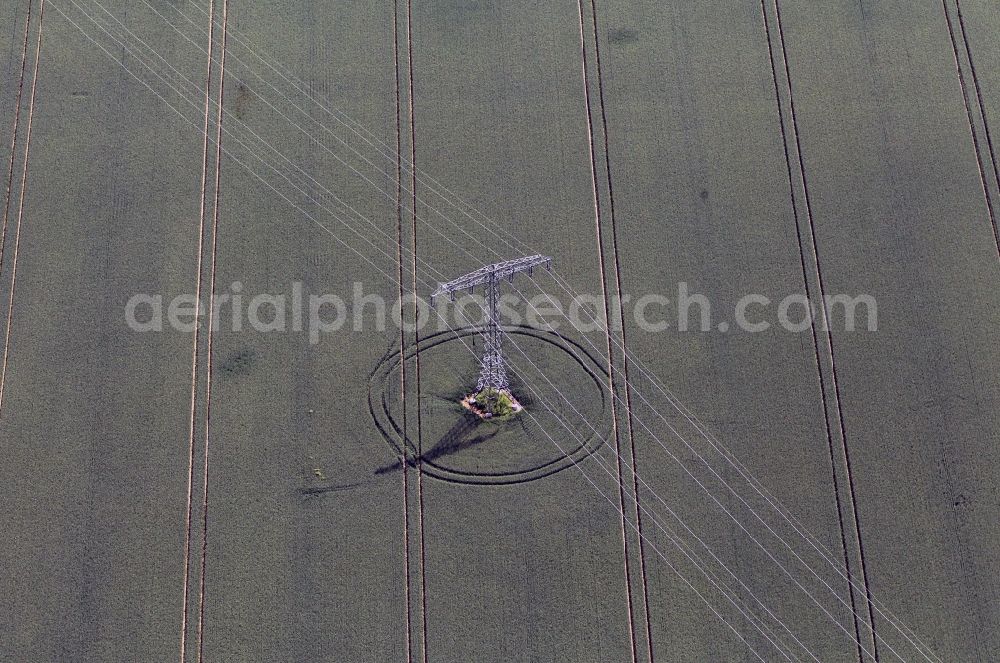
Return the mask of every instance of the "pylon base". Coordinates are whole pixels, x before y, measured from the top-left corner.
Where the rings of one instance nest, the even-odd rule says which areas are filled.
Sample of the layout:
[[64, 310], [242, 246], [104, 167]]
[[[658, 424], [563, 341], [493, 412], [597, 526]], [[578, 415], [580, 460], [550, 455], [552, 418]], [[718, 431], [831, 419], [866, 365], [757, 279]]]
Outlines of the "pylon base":
[[479, 397], [482, 392], [474, 392], [467, 395], [462, 399], [461, 404], [467, 409], [482, 419], [490, 419], [505, 420], [521, 412], [524, 408], [517, 400], [509, 390], [500, 390], [497, 396], [498, 399], [505, 399], [505, 409], [509, 407], [509, 411], [502, 414], [498, 414], [488, 409], [481, 401]]

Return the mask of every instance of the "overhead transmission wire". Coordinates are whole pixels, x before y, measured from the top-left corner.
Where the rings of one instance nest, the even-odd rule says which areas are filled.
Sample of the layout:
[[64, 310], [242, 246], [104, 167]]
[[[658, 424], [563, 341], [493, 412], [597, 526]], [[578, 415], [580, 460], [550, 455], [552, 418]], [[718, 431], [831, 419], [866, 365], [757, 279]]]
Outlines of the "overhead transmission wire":
[[[391, 277], [383, 271], [379, 270], [377, 271], [379, 271], [388, 279], [391, 281]], [[228, 156], [228, 150], [226, 148], [222, 148], [224, 152], [226, 152]], [[246, 167], [244, 163], [237, 161], [239, 160], [233, 159], [235, 160], [239, 163], [245, 167]], [[76, 25], [75, 22], [70, 19], [69, 20], [66, 16], [67, 20], [68, 20], [75, 25]], [[65, 18], [65, 14], [62, 12], [57, 9], [57, 11], [59, 11], [59, 13], [64, 15]], [[82, 31], [84, 31], [77, 25], [76, 27]], [[169, 105], [170, 105], [169, 103], [162, 99], [162, 96], [161, 99], [162, 100]], [[299, 211], [305, 213], [304, 210], [299, 209]], [[714, 609], [709, 603], [709, 607], [713, 609], [714, 612]], [[140, 78], [139, 81], [145, 83], [145, 81], [142, 81]], [[466, 346], [470, 351], [471, 353], [471, 348], [468, 348], [468, 346]], [[686, 579], [682, 578], [686, 582], [687, 582]], [[85, 14], [86, 14], [86, 12], [82, 12]], [[254, 173], [252, 173], [256, 175], [258, 174]], [[308, 216], [309, 216], [307, 213], [305, 214]], [[290, 202], [291, 203], [290, 199], [288, 202]], [[88, 37], [89, 39], [89, 35], [87, 35]], [[259, 176], [258, 176], [259, 180], [260, 179]], [[281, 195], [280, 193], [279, 191], [279, 195]], [[661, 555], [662, 557], [662, 553], [660, 553]], [[723, 621], [727, 621], [725, 620], [723, 619]], [[130, 73], [132, 73], [131, 70]], [[293, 204], [294, 207], [294, 203], [291, 204]], [[158, 94], [157, 96], [159, 96]], [[349, 246], [348, 248], [350, 248]], [[376, 269], [378, 269], [377, 267]], [[695, 591], [697, 591], [696, 589]], [[183, 118], [183, 115], [182, 116]], [[265, 182], [266, 184], [266, 181]], [[286, 199], [287, 201], [287, 198]], [[654, 547], [655, 549], [655, 546]]]
[[[126, 47], [127, 51], [128, 52], [133, 55], [135, 55], [138, 59], [138, 55]], [[135, 34], [130, 31], [129, 32], [126, 27], [126, 31], [127, 31], [136, 39], [140, 41], [138, 37], [134, 35]], [[391, 256], [390, 256], [383, 251], [382, 254], [388, 258], [391, 258]], [[80, 8], [73, 0], [70, 0], [79, 10]], [[369, 241], [369, 244], [373, 246], [377, 251], [379, 249]], [[387, 274], [384, 273], [386, 272], [381, 272], [382, 274], [388, 278], [389, 278]], [[83, 12], [83, 13], [89, 17], [91, 16], [85, 12]], [[176, 93], [177, 92], [176, 88], [174, 88], [171, 86], [172, 90], [173, 88]], [[181, 72], [177, 72], [175, 68], [174, 70], [175, 72], [179, 74]], [[149, 44], [146, 44], [147, 48], [151, 48], [148, 45]], [[166, 63], [169, 65], [167, 66], [172, 66], [168, 64], [170, 63]], [[142, 63], [145, 65], [145, 62]], [[241, 142], [239, 141], [237, 140], [237, 142]], [[224, 132], [227, 133], [228, 135], [228, 132]], [[110, 33], [109, 36], [111, 36]], [[183, 76], [182, 73], [181, 76]], [[428, 267], [430, 267], [429, 264]], [[105, 32], [107, 33], [106, 30]], [[245, 148], [245, 143], [244, 146]], [[80, 10], [82, 11], [82, 9]], [[99, 27], [101, 27], [100, 25]], [[149, 49], [151, 50], [153, 49]], [[194, 85], [193, 83], [192, 85]], [[113, 39], [113, 36], [112, 37]]]
[[[680, 402], [675, 403], [674, 401], [671, 401], [671, 404], [676, 408], [678, 408], [681, 413], [685, 415], [685, 417], [687, 417], [689, 413], [685, 412], [679, 408], [678, 407], [679, 403]], [[788, 520], [788, 515], [784, 514], [786, 513], [781, 512], [780, 508], [777, 506], [773, 505], [773, 503], [772, 502], [772, 506], [775, 506], [773, 507], [777, 509], [775, 510], [779, 510], [779, 513]], [[655, 379], [654, 379], [650, 376], [646, 375], [652, 380], [650, 381], [654, 381], [654, 385], [659, 387], [662, 392], [664, 388], [656, 384]], [[696, 424], [692, 423], [699, 431], [700, 433], [701, 431], [703, 435], [705, 434], [703, 430]], [[809, 567], [808, 566], [808, 564], [799, 558], [803, 563], [804, 564], [806, 565], [814, 575], [816, 575], [814, 571]], [[563, 289], [568, 291], [566, 287], [564, 281], [563, 283], [562, 281], [561, 286]], [[760, 492], [760, 488], [751, 484], [755, 489], [756, 491], [757, 489], [759, 493]], [[839, 595], [836, 594], [835, 590], [832, 590], [832, 588], [830, 588], [833, 593], [834, 591], [835, 596], [839, 597], [838, 598], [838, 599], [840, 598]], [[366, 178], [365, 178], [367, 181], [377, 187], [377, 185], [376, 185]], [[334, 198], [337, 198], [338, 202], [341, 202], [343, 205], [343, 202], [338, 198], [334, 195]], [[435, 227], [434, 229], [432, 226], [432, 230], [433, 228], [440, 236], [440, 232], [437, 231]], [[450, 202], [452, 201], [447, 201], [447, 199], [445, 200], [454, 206], [454, 203]], [[731, 464], [733, 461], [727, 457], [727, 461], [728, 459]], [[862, 620], [866, 625], [866, 626], [868, 625], [866, 621], [865, 623], [863, 617]], [[767, 496], [766, 499], [768, 499], [769, 503], [771, 503], [771, 499], [767, 498]], [[782, 540], [783, 544], [784, 542], [787, 547], [788, 545], [788, 544]], [[283, 116], [290, 120], [291, 119], [286, 117], [288, 116], [284, 116], [284, 114], [282, 114]], [[356, 169], [351, 168], [353, 169], [351, 170], [355, 170], [355, 172], [357, 172]], [[301, 129], [302, 128], [297, 126], [299, 125], [294, 125], [296, 126]], [[261, 141], [265, 143], [266, 146], [266, 141]], [[536, 288], [539, 287], [536, 283]], [[748, 483], [750, 480], [750, 478], [748, 478]], [[798, 532], [798, 528], [796, 528], [797, 533]], [[468, 252], [466, 251], [464, 252], [468, 254]], [[558, 282], [560, 282], [558, 278], [557, 281]], [[826, 586], [829, 588], [829, 585]], [[261, 56], [257, 56], [258, 58]], [[759, 516], [757, 516], [758, 518], [759, 520]], [[842, 600], [841, 598], [841, 602], [843, 602]], [[853, 613], [853, 609], [852, 607], [852, 611]], [[906, 635], [904, 632], [904, 636]], [[482, 214], [481, 212], [478, 213]], [[274, 107], [272, 106], [271, 106], [272, 108]], [[279, 113], [281, 112], [279, 111], [278, 111]], [[352, 208], [351, 208], [352, 210], [354, 209]], [[479, 211], [477, 210], [476, 210], [477, 212]], [[453, 244], [455, 243], [453, 242], [452, 242]], [[616, 345], [618, 345], [617, 342]], [[720, 453], [722, 453], [721, 450]], [[799, 556], [797, 555], [796, 555], [797, 557]], [[825, 581], [824, 584], [826, 584]], [[895, 623], [894, 626], [896, 626]], [[158, 12], [157, 13], [159, 16]], [[280, 90], [279, 93], [280, 95]], [[259, 135], [258, 138], [259, 140]], [[622, 346], [617, 346], [620, 347]], [[668, 399], [669, 401], [669, 396]], [[793, 526], [794, 528], [794, 523]], [[275, 110], [277, 110], [276, 108]], [[312, 119], [311, 117], [310, 119]], [[251, 133], [253, 133], [252, 131]], [[356, 131], [355, 133], [357, 133]], [[255, 133], [254, 135], [256, 135]], [[354, 211], [356, 211], [355, 209]], [[922, 651], [921, 653], [923, 653]], [[152, 7], [151, 8], [152, 10]], [[155, 9], [154, 10], [155, 12]], [[161, 16], [162, 18], [162, 15]], [[589, 342], [589, 339], [588, 340]], [[640, 395], [641, 397], [641, 394]], [[690, 422], [690, 419], [689, 420]], [[772, 531], [773, 533], [773, 530]], [[801, 535], [801, 532], [800, 533]], [[815, 548], [815, 545], [814, 546]], [[794, 554], [794, 551], [793, 552]], [[911, 642], [912, 644], [912, 641]]]
[[[612, 335], [617, 348], [621, 348], [625, 355], [638, 366], [640, 371], [667, 399], [671, 406], [675, 408], [723, 458], [732, 465], [740, 474], [767, 502], [774, 509], [791, 525], [795, 532], [804, 538], [820, 555], [832, 567], [853, 586], [861, 592], [872, 605], [875, 610], [898, 631], [926, 658], [933, 660], [939, 660], [928, 647], [917, 638], [915, 633], [907, 627], [887, 609], [883, 610], [867, 588], [862, 587], [849, 571], [842, 570], [840, 565], [832, 559], [833, 553], [813, 535], [803, 525], [787, 508], [777, 502], [777, 498], [764, 487], [735, 456], [712, 434], [705, 429], [703, 425], [689, 409], [685, 406], [647, 369], [642, 361], [631, 353]], [[368, 134], [391, 152], [395, 151], [360, 124], [339, 111], [344, 117], [339, 116], [320, 102], [284, 73], [273, 66], [249, 46], [246, 41], [236, 37], [235, 40], [246, 48], [258, 59], [314, 102], [367, 143], [378, 150], [382, 156], [392, 159], [392, 155], [379, 150], [376, 144], [364, 137], [360, 131]], [[511, 247], [516, 248], [506, 240], [506, 236], [496, 232], [490, 225], [484, 225], [458, 206], [432, 186], [428, 186], [435, 194], [446, 202], [477, 222], [485, 229]], [[435, 180], [427, 175], [421, 180], [417, 174], [424, 171], [415, 168], [411, 171], [404, 166], [404, 170], [413, 173], [416, 181], [423, 181], [426, 185], [428, 181], [436, 184], [481, 216], [489, 221], [488, 217]], [[577, 296], [567, 287], [566, 283], [559, 275], [555, 275], [556, 280], [562, 289], [572, 296]], [[361, 157], [373, 167], [378, 168], [339, 137], [331, 133], [339, 141]], [[248, 66], [248, 70], [256, 77], [271, 86], [277, 93], [282, 93]], [[869, 630], [873, 628], [862, 615], [857, 615]], [[500, 255], [494, 249], [485, 245], [476, 239], [477, 243], [495, 254]], [[316, 122], [328, 132], [329, 128], [310, 117], [312, 121]], [[194, 24], [180, 9], [176, 10], [187, 20]], [[427, 205], [439, 214], [442, 214], [434, 206]], [[406, 163], [405, 157], [398, 155], [402, 162]], [[428, 204], [417, 196], [416, 200]], [[604, 324], [595, 318], [594, 319], [599, 325]], [[387, 177], [391, 176], [387, 173], [380, 170]], [[524, 248], [524, 242], [517, 242]], [[852, 612], [857, 613], [852, 606]], [[286, 100], [291, 100], [285, 95]]]
[[[892, 625], [924, 657], [934, 661], [941, 661], [919, 637], [887, 608], [879, 607], [884, 604], [876, 599], [868, 589], [861, 586], [851, 572], [843, 569], [833, 558], [834, 554], [814, 535], [751, 474], [748, 468], [706, 428], [693, 412], [679, 401], [660, 380], [647, 369], [641, 359], [634, 357], [614, 335], [616, 345], [639, 367], [640, 371], [667, 399], [671, 406], [675, 408], [723, 458], [735, 468], [740, 474], [792, 527], [810, 546], [850, 584], [861, 592], [879, 615]], [[304, 89], [304, 84], [294, 76], [281, 71], [256, 52], [246, 41], [237, 37], [236, 41], [242, 45], [255, 57], [334, 118], [378, 151], [384, 158], [393, 159], [395, 150], [359, 123], [337, 109], [330, 109]], [[427, 174], [421, 178], [417, 173], [424, 173], [419, 167], [411, 170], [404, 164], [404, 171], [413, 173], [416, 180], [422, 182], [436, 195], [512, 248], [517, 248], [506, 240], [506, 236], [495, 231], [489, 218], [482, 212]], [[485, 225], [427, 182], [435, 183], [443, 190], [489, 222]], [[572, 296], [577, 296], [558, 275], [554, 276], [562, 289]], [[256, 78], [265, 80], [251, 68], [247, 67]], [[861, 621], [870, 629], [868, 621], [859, 614]], [[408, 163], [403, 155], [398, 155], [402, 164]], [[376, 144], [383, 145], [389, 153], [383, 152]], [[178, 9], [182, 16], [191, 23], [189, 18]], [[363, 133], [373, 138], [375, 143], [365, 137]], [[496, 249], [485, 247], [497, 255]], [[440, 215], [439, 210], [427, 205]], [[514, 238], [523, 248], [524, 243]], [[274, 89], [280, 93], [273, 85], [266, 81]], [[355, 149], [347, 147], [361, 156]], [[328, 128], [319, 123], [328, 132]], [[417, 197], [420, 202], [426, 202]]]
[[[670, 458], [676, 462], [681, 468], [744, 533], [792, 580], [794, 584], [822, 610], [830, 620], [842, 630], [852, 640], [867, 653], [873, 657], [873, 653], [868, 651], [849, 630], [845, 627], [811, 594], [771, 552], [764, 544], [751, 533], [729, 509], [725, 507], [706, 485], [692, 473], [676, 455], [667, 448], [645, 424], [633, 410], [634, 420], [641, 425], [649, 435], [658, 441]], [[571, 408], [579, 414], [572, 401], [561, 392], [520, 348], [518, 348], [529, 362]], [[628, 462], [623, 459], [624, 464], [633, 472], [638, 479], [638, 474]], [[904, 660], [890, 645], [886, 645], [899, 659]], [[537, 309], [522, 294], [522, 298], [538, 313]], [[571, 348], [570, 351], [577, 359], [582, 360]], [[720, 481], [726, 486], [725, 481], [717, 475]], [[653, 490], [654, 496], [662, 500]], [[648, 486], [645, 481], [640, 478], [643, 484]], [[613, 394], [613, 398], [622, 398]], [[514, 289], [520, 294], [520, 290]]]
[[[723, 445], [715, 436], [708, 433], [690, 410], [677, 400], [669, 391], [646, 367], [644, 363], [625, 348], [624, 343], [611, 334], [616, 348], [621, 348], [627, 358], [631, 359], [638, 367], [643, 376], [650, 380], [653, 384], [667, 399], [671, 406], [675, 408], [709, 443], [727, 462], [734, 466], [751, 487], [761, 495], [769, 505], [777, 511], [779, 515], [791, 525], [795, 532], [804, 538], [816, 551], [830, 565], [855, 588], [862, 592], [866, 601], [871, 603], [874, 609], [906, 638], [914, 648], [926, 658], [937, 660], [929, 655], [929, 648], [918, 640], [912, 630], [904, 625], [887, 610], [881, 608], [868, 589], [860, 586], [857, 581], [849, 571], [842, 570], [838, 564], [832, 559], [833, 553], [814, 536], [809, 533], [787, 508], [775, 503], [777, 499], [769, 492], [765, 493], [766, 489], [756, 478], [749, 474], [749, 470], [727, 449]], [[257, 58], [313, 101], [334, 118], [377, 150], [382, 156], [391, 159], [391, 155], [379, 150], [376, 144], [364, 137], [358, 129], [363, 131], [373, 137], [376, 142], [388, 148], [391, 153], [393, 148], [388, 146], [376, 136], [355, 121], [344, 115], [345, 120], [326, 107], [279, 70], [274, 67], [252, 49], [243, 39], [235, 38]], [[307, 116], [310, 121], [317, 123], [322, 129], [334, 137], [342, 144], [386, 177], [392, 177], [387, 171], [382, 170], [327, 127], [307, 114], [302, 108], [292, 103], [292, 106]], [[506, 239], [507, 236], [498, 233], [489, 226], [484, 226], [481, 222], [470, 215], [441, 193], [434, 186], [427, 186], [440, 198], [466, 215], [486, 230], [512, 248], [517, 248]], [[496, 249], [485, 244], [473, 235], [444, 215], [435, 207], [419, 197], [415, 196], [418, 201], [424, 204], [451, 223], [478, 244], [495, 255], [500, 255]], [[291, 103], [291, 99], [282, 93], [269, 82], [248, 66], [248, 70], [259, 80], [267, 84]], [[571, 296], [578, 296], [567, 287], [567, 283], [560, 275], [555, 275], [556, 281], [564, 291]], [[851, 610], [868, 629], [874, 632], [872, 626], [867, 619], [851, 606]], [[423, 180], [426, 186], [428, 180], [437, 184], [452, 195], [458, 197], [445, 187], [426, 175]], [[797, 558], [814, 575], [819, 577], [809, 564], [796, 553]], [[484, 214], [459, 198], [458, 200], [488, 220]], [[843, 602], [836, 591], [821, 579], [830, 591]], [[416, 173], [423, 172], [418, 169], [409, 170], [404, 167], [407, 172], [412, 172], [417, 180]], [[604, 323], [592, 316], [593, 320], [601, 327]], [[186, 15], [181, 12], [182, 16], [189, 22], [193, 23]], [[262, 96], [254, 92], [258, 97], [268, 103]], [[357, 125], [357, 128], [351, 126], [348, 120]], [[433, 229], [437, 232], [435, 227], [424, 221]], [[642, 397], [641, 393], [634, 389], [635, 393]], [[403, 187], [405, 191], [411, 192], [409, 188]], [[462, 246], [458, 248], [468, 254]], [[523, 242], [517, 241], [521, 246], [525, 246]], [[405, 158], [400, 155], [400, 159], [405, 162]], [[330, 150], [325, 145], [321, 145], [325, 149]], [[542, 291], [536, 283], [535, 287]], [[783, 540], [784, 545], [789, 545]], [[603, 331], [607, 332], [606, 326]], [[662, 417], [657, 410], [658, 416]], [[451, 240], [452, 245], [456, 244]]]
[[[435, 227], [431, 226], [430, 226], [432, 230], [433, 230], [440, 236], [445, 239], [449, 241], [454, 245], [456, 246], [461, 250], [468, 255], [470, 255], [472, 254], [469, 254], [467, 250], [466, 252], [463, 247], [456, 245], [455, 245], [454, 241], [449, 238], [438, 231]], [[347, 206], [348, 207], [357, 214], [357, 210], [356, 210], [345, 203], [338, 197], [327, 189], [321, 185], [320, 184], [321, 188], [324, 188], [324, 190], [325, 190], [337, 200], [342, 204]], [[289, 118], [278, 110], [272, 105], [265, 99], [265, 103], [268, 103], [269, 106], [275, 110], [280, 114], [291, 122], [291, 119]], [[362, 174], [352, 167], [347, 164], [341, 159], [334, 154], [334, 156], [338, 158], [338, 161], [340, 161], [349, 167], [363, 177], [364, 177], [363, 174]], [[261, 141], [265, 145], [267, 145], [266, 141], [265, 141], [259, 137], [256, 133], [251, 130], [250, 131], [251, 133]], [[364, 178], [364, 179], [377, 188], [379, 187], [373, 182], [371, 182], [371, 180], [367, 178]], [[301, 127], [293, 122], [292, 123], [293, 125], [300, 129], [300, 131], [303, 131], [303, 133], [306, 133]], [[830, 588], [832, 592], [833, 590], [836, 597], [837, 595], [837, 598], [843, 602], [843, 601], [835, 591]], [[291, 164], [291, 162], [286, 158], [282, 154], [278, 153], [280, 157], [281, 155], [287, 161], [289, 161], [290, 165], [293, 165], [294, 168], [294, 164]], [[799, 559], [805, 564], [806, 564], [807, 568], [809, 568], [808, 566], [809, 565], [805, 563], [803, 559], [802, 561], [800, 557]], [[786, 545], [786, 548], [788, 545], [782, 538], [782, 542]], [[310, 179], [311, 179], [318, 184], [319, 184], [315, 179], [310, 177]], [[320, 146], [324, 147], [328, 151], [330, 151], [326, 146], [322, 145]], [[560, 286], [563, 287], [564, 290], [566, 290], [565, 284]], [[814, 571], [810, 568], [810, 570], [814, 575], [816, 575]], [[204, 50], [202, 49], [200, 49], [197, 44], [194, 45], [197, 47], [201, 50]], [[107, 10], [103, 10], [107, 13], [108, 13]], [[116, 20], [118, 19], [115, 19], [116, 21], [120, 23], [121, 22]], [[151, 7], [151, 10], [152, 8], [155, 12], [155, 9]], [[676, 433], [676, 430], [675, 433], [676, 434], [679, 436], [680, 435]], [[277, 91], [278, 91], [280, 95], [280, 91], [276, 90]], [[156, 13], [159, 15], [159, 14], [157, 11]], [[116, 18], [115, 17], [112, 16], [112, 18]], [[479, 243], [482, 245], [482, 244], [480, 241]], [[758, 515], [757, 517], [759, 519], [760, 519]], [[826, 586], [829, 588], [829, 585]], [[865, 621], [866, 625], [868, 624]], [[160, 15], [161, 17], [162, 19], [162, 15]], [[170, 66], [168, 62], [168, 66]], [[332, 151], [331, 152], [331, 154], [333, 154]], [[370, 161], [367, 163], [371, 163]], [[536, 283], [536, 287], [538, 287], [537, 285]], [[588, 342], [590, 342], [589, 340], [588, 338]], [[684, 441], [682, 437], [682, 441]], [[662, 443], [661, 441], [661, 445], [662, 447]], [[704, 459], [702, 459], [703, 461], [704, 463]], [[756, 516], [756, 512], [754, 515]], [[773, 530], [771, 530], [772, 532], [773, 534]], [[852, 611], [853, 613], [853, 609], [852, 607]], [[862, 621], [864, 621], [863, 619], [862, 617]], [[592, 342], [591, 345], [593, 346]], [[102, 9], [104, 8], [102, 7], [101, 7]], [[640, 396], [642, 395], [640, 394], [639, 394]], [[825, 581], [824, 584], [826, 584]], [[797, 554], [796, 556], [798, 557]], [[183, 34], [182, 32], [181, 34]], [[171, 68], [173, 68], [172, 66]], [[312, 119], [311, 117], [310, 119]], [[468, 234], [467, 232], [466, 234]], [[732, 490], [731, 488], [730, 490]], [[109, 14], [110, 16], [110, 13]], [[147, 46], [148, 48], [148, 45]], [[155, 54], [155, 51], [154, 52]], [[175, 70], [176, 72], [176, 69]], [[648, 401], [647, 402], [648, 404]], [[662, 416], [661, 417], [662, 419]], [[685, 442], [686, 444], [686, 441]], [[766, 526], [766, 523], [765, 524]], [[742, 525], [741, 526], [742, 528]], [[779, 538], [780, 540], [780, 537]]]
[[[320, 223], [310, 214], [305, 210], [296, 204], [290, 199], [279, 191], [272, 185], [255, 171], [234, 156], [228, 148], [224, 147], [220, 147], [220, 150], [230, 158], [247, 170], [258, 179], [260, 180], [287, 202], [295, 209], [311, 220], [317, 225], [318, 225], [337, 240], [337, 241], [356, 254], [371, 265], [375, 270], [383, 275], [391, 282], [393, 282], [393, 278], [385, 272], [379, 268], [369, 259], [354, 248], [348, 244], [334, 233]], [[745, 639], [739, 631], [733, 627], [731, 623], [726, 620], [704, 596], [690, 583], [676, 567], [672, 565], [662, 552], [651, 542], [649, 542], [651, 547], [661, 556], [668, 565], [668, 566], [674, 570], [681, 579], [683, 581], [703, 600], [717, 617], [732, 630], [736, 633], [739, 638], [744, 641], [757, 658], [763, 661], [764, 660]], [[162, 101], [184, 119], [187, 120], [186, 116], [181, 112], [179, 111], [154, 89], [149, 84], [121, 62], [119, 62], [120, 65], [141, 83], [148, 88]], [[118, 61], [115, 56], [93, 39], [87, 32], [60, 9], [58, 7], [54, 7], [54, 9], [83, 34], [103, 51], [113, 60]], [[335, 218], [343, 224], [348, 225], [333, 212], [321, 205], [325, 209]], [[746, 613], [743, 613], [746, 618], [760, 630], [754, 621], [754, 618]], [[82, 13], [92, 20], [94, 19], [79, 7], [73, 0], [70, 0]], [[579, 465], [575, 460], [571, 458], [574, 463], [589, 480], [589, 476]], [[156, 75], [162, 79], [157, 72], [153, 71], [148, 65], [137, 56], [137, 57], [143, 65], [150, 69]], [[474, 352], [463, 342], [466, 347], [474, 357]], [[552, 439], [548, 432], [543, 429], [546, 436]], [[168, 83], [168, 86], [176, 92], [178, 91]], [[255, 157], [256, 155], [259, 161], [260, 157], [248, 149]], [[315, 203], [319, 202], [310, 197], [310, 200]], [[295, 186], [287, 176], [284, 177], [286, 179]], [[392, 257], [384, 253], [382, 254], [392, 259]], [[278, 172], [274, 167], [269, 166], [276, 172]], [[118, 42], [120, 45], [124, 46], [124, 43]], [[644, 537], [646, 536], [640, 533], [640, 536]], [[113, 36], [113, 40], [117, 41]], [[238, 138], [236, 142], [240, 142]], [[299, 192], [303, 192], [300, 188]], [[452, 329], [453, 333], [456, 330]], [[617, 508], [621, 511], [620, 507]], [[225, 132], [228, 136], [228, 132]], [[265, 165], [268, 165], [265, 161]], [[768, 636], [764, 634], [766, 638]], [[781, 651], [781, 648], [777, 648]]]

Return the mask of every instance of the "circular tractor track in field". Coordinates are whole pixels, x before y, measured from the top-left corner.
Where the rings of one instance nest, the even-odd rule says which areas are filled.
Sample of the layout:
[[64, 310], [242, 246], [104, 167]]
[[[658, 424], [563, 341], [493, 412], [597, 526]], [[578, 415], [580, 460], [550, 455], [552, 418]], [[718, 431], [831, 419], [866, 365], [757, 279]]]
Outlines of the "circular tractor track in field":
[[[404, 457], [412, 467], [419, 463], [424, 473], [444, 481], [473, 485], [515, 484], [540, 479], [564, 470], [597, 451], [611, 433], [606, 369], [578, 344], [558, 334], [521, 326], [504, 327], [521, 349], [507, 348], [512, 364], [524, 366], [524, 372], [536, 377], [531, 386], [537, 391], [551, 394], [554, 390], [525, 359], [522, 350], [573, 403], [579, 415], [556, 394], [550, 404], [565, 424], [534, 398], [527, 386], [512, 375], [512, 392], [527, 409], [505, 421], [482, 420], [461, 406], [460, 401], [476, 383], [478, 365], [467, 349], [477, 341], [480, 330], [474, 326], [432, 334], [406, 347], [402, 354], [409, 366], [407, 380], [412, 380], [412, 361], [419, 351], [421, 364], [421, 408], [422, 449], [415, 439], [417, 410], [414, 404], [416, 389], [407, 390], [408, 436], [404, 435], [400, 387], [401, 358], [398, 350], [386, 353], [370, 376], [368, 399], [372, 420], [397, 456]], [[399, 462], [376, 471], [382, 473], [400, 468]]]

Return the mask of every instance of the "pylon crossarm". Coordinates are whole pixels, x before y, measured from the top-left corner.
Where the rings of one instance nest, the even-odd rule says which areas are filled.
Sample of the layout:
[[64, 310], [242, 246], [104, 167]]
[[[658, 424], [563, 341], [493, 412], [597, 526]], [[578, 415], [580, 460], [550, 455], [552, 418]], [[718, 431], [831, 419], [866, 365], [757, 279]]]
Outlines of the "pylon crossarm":
[[533, 266], [544, 265], [551, 269], [551, 256], [535, 255], [523, 258], [499, 262], [481, 268], [446, 283], [440, 283], [437, 289], [431, 295], [432, 300], [439, 296], [473, 289], [477, 286], [487, 283], [491, 278], [512, 280], [513, 276], [521, 272], [530, 271]]

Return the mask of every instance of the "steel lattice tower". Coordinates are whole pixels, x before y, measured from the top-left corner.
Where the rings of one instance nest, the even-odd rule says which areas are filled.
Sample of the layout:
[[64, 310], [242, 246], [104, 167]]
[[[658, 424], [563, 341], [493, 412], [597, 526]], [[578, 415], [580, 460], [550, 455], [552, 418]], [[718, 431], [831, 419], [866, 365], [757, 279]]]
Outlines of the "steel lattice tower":
[[510, 391], [502, 345], [502, 331], [499, 311], [500, 289], [503, 279], [513, 282], [514, 277], [517, 273], [526, 272], [531, 276], [532, 268], [543, 263], [550, 270], [552, 260], [550, 256], [535, 255], [517, 259], [495, 263], [481, 268], [447, 283], [441, 283], [431, 296], [432, 306], [436, 297], [446, 294], [454, 301], [456, 292], [467, 289], [472, 293], [477, 285], [485, 285], [485, 303], [486, 323], [482, 333], [484, 349], [480, 362], [480, 373], [477, 385], [477, 393], [487, 388], [495, 394], [504, 391]]

